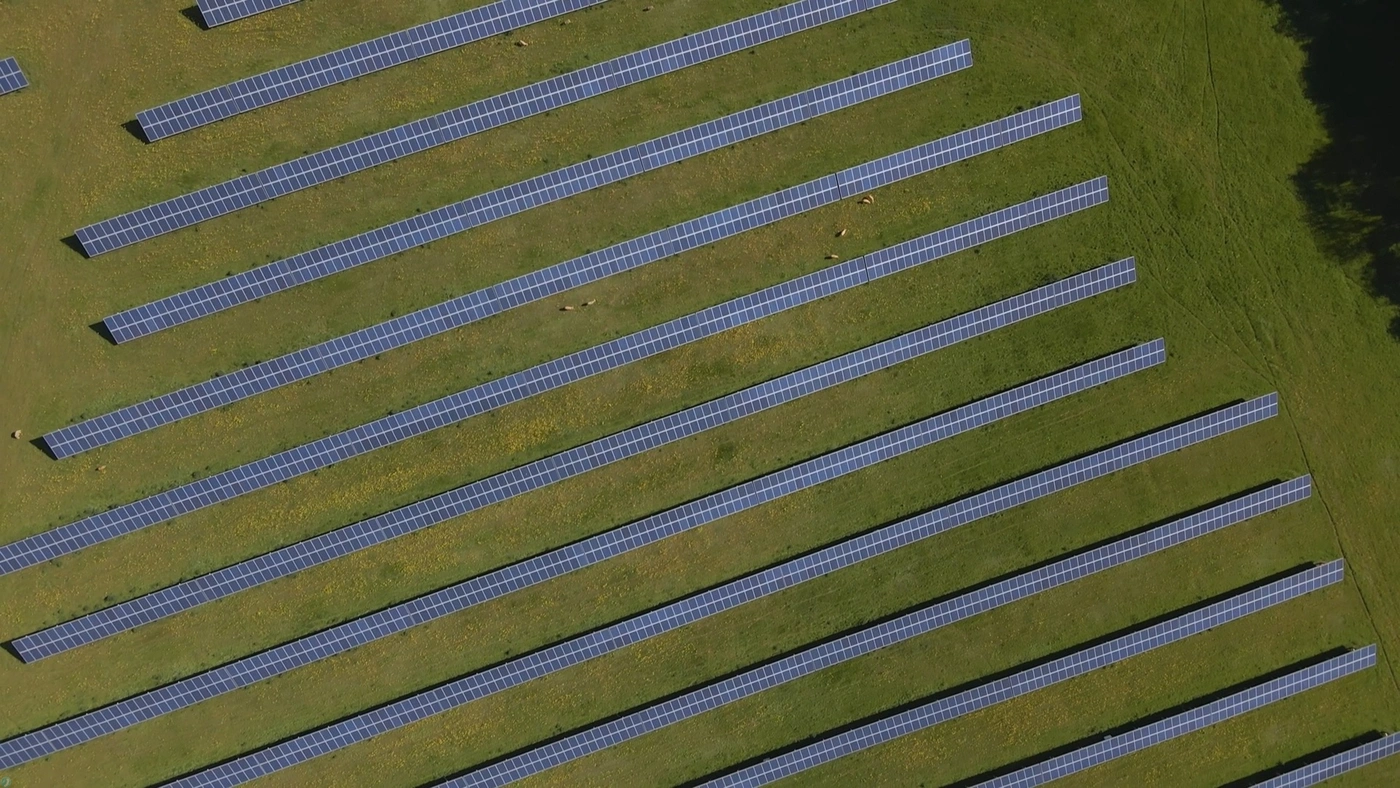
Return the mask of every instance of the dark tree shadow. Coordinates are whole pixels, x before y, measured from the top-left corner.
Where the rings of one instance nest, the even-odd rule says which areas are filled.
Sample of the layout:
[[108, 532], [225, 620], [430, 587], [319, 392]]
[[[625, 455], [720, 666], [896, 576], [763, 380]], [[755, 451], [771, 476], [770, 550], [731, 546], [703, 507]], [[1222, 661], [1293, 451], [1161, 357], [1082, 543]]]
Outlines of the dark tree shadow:
[[[1308, 98], [1318, 107], [1330, 139], [1294, 176], [1295, 186], [1308, 211], [1310, 221], [1325, 250], [1340, 261], [1367, 260], [1363, 275], [1373, 295], [1400, 306], [1400, 144], [1400, 3], [1395, 0], [1264, 0], [1279, 10], [1281, 31], [1300, 42], [1308, 59], [1302, 73]], [[1391, 335], [1400, 340], [1399, 316], [1390, 324]]]

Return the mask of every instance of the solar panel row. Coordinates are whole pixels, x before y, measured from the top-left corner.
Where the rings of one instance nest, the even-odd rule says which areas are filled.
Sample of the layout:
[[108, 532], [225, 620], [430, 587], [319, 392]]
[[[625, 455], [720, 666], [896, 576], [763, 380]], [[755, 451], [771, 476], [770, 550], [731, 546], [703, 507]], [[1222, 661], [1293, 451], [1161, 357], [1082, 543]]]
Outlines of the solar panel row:
[[490, 222], [808, 120], [970, 66], [970, 56], [953, 54], [945, 48], [877, 69], [558, 170], [235, 275], [106, 318], [102, 321], [117, 342], [124, 342], [441, 239]]
[[979, 784], [978, 788], [1024, 788], [1039, 786], [1233, 718], [1373, 666], [1376, 660], [1376, 646], [1367, 646], [1259, 684], [1164, 719], [1106, 739]]
[[299, 0], [198, 0], [197, 6], [207, 27], [213, 27], [297, 2]]
[[677, 70], [854, 14], [891, 0], [802, 0], [794, 4], [590, 67], [383, 131], [80, 229], [75, 234], [88, 254], [94, 255], [219, 216], [521, 119], [557, 108], [655, 76]]
[[[22, 638], [12, 645], [28, 659], [38, 659], [97, 640], [174, 613], [307, 568], [573, 476], [825, 388], [934, 351], [1022, 319], [1050, 307], [1048, 303], [1027, 310], [1024, 305], [995, 310], [980, 324], [957, 318], [877, 344], [738, 393], [535, 462], [275, 552], [88, 615]], [[1137, 348], [1138, 362], [1150, 364], [1166, 360], [1161, 341]], [[1057, 304], [1066, 302], [1069, 296], [1061, 292], [1047, 300]]]
[[[239, 759], [229, 768], [214, 775], [222, 786], [262, 775], [372, 737], [639, 642], [818, 577], [948, 530], [962, 523], [930, 528], [930, 522], [896, 533], [900, 526], [919, 520], [921, 516], [824, 549], [589, 634], [559, 644], [319, 730]], [[947, 609], [972, 614], [988, 608], [976, 609], [978, 603], [997, 605], [1117, 565], [1227, 526], [1288, 503], [1287, 495], [1270, 502], [1259, 496], [1249, 496], [1258, 500], [1223, 505], [1220, 511], [1159, 528], [1075, 558], [972, 593], [946, 604]], [[898, 626], [898, 622], [871, 628], [886, 631], [911, 630], [918, 625]], [[937, 611], [931, 616], [910, 615], [915, 622], [939, 618]]]
[[[267, 361], [45, 434], [44, 441], [55, 457], [64, 458], [109, 443], [466, 325], [529, 303], [722, 240], [841, 199], [846, 192], [832, 184], [856, 179], [852, 169], [740, 204], [624, 242]], [[1081, 114], [1078, 96], [1073, 96], [870, 162], [863, 167], [861, 184], [870, 183], [873, 175], [892, 172], [905, 179], [1079, 121]]]
[[[389, 635], [483, 603], [586, 566], [864, 467], [857, 459], [891, 446], [891, 433], [804, 463], [790, 473], [780, 472], [590, 538], [535, 559], [529, 559], [193, 677], [0, 744], [0, 769], [12, 766], [326, 658]], [[1276, 414], [1276, 398], [1266, 397], [1142, 437], [912, 517], [848, 542], [851, 550], [877, 555], [1156, 458]], [[479, 675], [402, 701], [394, 706], [394, 715], [413, 720], [474, 700]], [[1309, 496], [1310, 478], [1302, 477], [1246, 497], [1219, 515], [1250, 517]], [[356, 741], [373, 734], [354, 720], [302, 737], [281, 752], [313, 750], [328, 741]], [[775, 485], [791, 485], [791, 489], [767, 496]], [[591, 640], [570, 641], [579, 648], [590, 646]], [[879, 456], [874, 462], [897, 456], [897, 452]], [[549, 653], [566, 654], [568, 645]]]
[[[869, 748], [1061, 682], [1216, 627], [1342, 580], [1342, 561], [1337, 561], [1310, 569], [1206, 607], [1049, 662], [818, 741], [706, 783], [705, 788], [759, 787]], [[450, 782], [445, 785], [499, 785], [503, 782]]]
[[[910, 452], [952, 435], [951, 426], [972, 429], [969, 406], [881, 435], [550, 552], [406, 602], [0, 744], [0, 768], [7, 768], [231, 691], [584, 568]], [[924, 514], [795, 560], [667, 608], [678, 615], [698, 599], [715, 612], [754, 597], [735, 598], [735, 592], [767, 587], [763, 593], [884, 553], [1024, 502], [1021, 498], [995, 497], [995, 491], [981, 495], [986, 505], [970, 516], [938, 519]], [[613, 637], [633, 630], [633, 624], [622, 624], [551, 649], [548, 657], [536, 655], [530, 664], [573, 664], [635, 641]], [[1308, 480], [1289, 482], [1290, 487], [1255, 495], [1232, 509], [1235, 516], [1251, 516], [1308, 496]], [[996, 398], [1014, 404], [1002, 417], [1035, 405], [1025, 403], [1038, 391], [1068, 394], [1038, 381]], [[693, 614], [683, 620], [660, 610], [633, 620], [651, 623], [671, 621], [664, 630], [698, 619]], [[472, 698], [459, 692], [452, 693], [460, 704]], [[1038, 491], [1031, 499], [1049, 494], [1050, 489]]]
[[16, 91], [28, 86], [28, 82], [14, 57], [0, 59], [0, 95]]
[[[137, 119], [147, 139], [152, 142], [242, 113], [407, 62], [603, 2], [605, 0], [502, 0], [237, 81], [137, 113]], [[284, 5], [295, 0], [282, 0], [276, 5]], [[207, 22], [210, 12], [204, 11]]]
[[1172, 524], [1007, 579], [812, 648], [580, 732], [479, 769], [441, 784], [455, 788], [503, 786], [655, 731], [778, 686], [912, 638], [1159, 551], [1209, 531]]
[[0, 547], [0, 574], [7, 574], [172, 518], [432, 430], [657, 353], [916, 265], [1015, 232], [1107, 200], [1107, 181], [1099, 178], [900, 245], [898, 255], [875, 257], [868, 256], [804, 276], [658, 326], [538, 366], [215, 475]]
[[1254, 788], [1306, 788], [1370, 764], [1400, 752], [1400, 733], [1392, 733], [1381, 738], [1301, 767], [1260, 783]]

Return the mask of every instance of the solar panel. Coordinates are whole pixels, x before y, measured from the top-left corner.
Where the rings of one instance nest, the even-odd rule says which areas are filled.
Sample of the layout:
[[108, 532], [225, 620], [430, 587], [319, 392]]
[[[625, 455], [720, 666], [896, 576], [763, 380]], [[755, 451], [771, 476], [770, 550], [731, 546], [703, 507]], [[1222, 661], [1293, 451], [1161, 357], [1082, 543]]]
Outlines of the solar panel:
[[[0, 744], [0, 768], [8, 768], [341, 653], [379, 639], [507, 595], [805, 489], [921, 448], [946, 417], [935, 418], [882, 435], [624, 526], [234, 662]], [[797, 569], [821, 574], [878, 555], [1149, 460], [1241, 426], [1239, 414], [1199, 420], [1183, 433], [1174, 427], [898, 522], [756, 575], [764, 584]], [[1222, 527], [1309, 497], [1311, 478], [1305, 476], [1250, 494], [1189, 518], [1196, 527]], [[414, 696], [397, 707], [406, 720], [431, 713], [425, 704], [461, 705], [482, 695], [466, 691], [471, 679], [444, 690], [449, 695]], [[634, 641], [616, 641], [606, 632], [549, 650], [547, 662], [572, 654], [570, 665]], [[342, 730], [333, 733], [335, 740], [349, 742], [366, 738], [364, 730], [351, 735]], [[316, 747], [324, 731], [302, 741]], [[609, 644], [603, 651], [592, 651], [599, 641]], [[655, 621], [670, 620], [659, 612]]]
[[[894, 0], [804, 0], [796, 3], [518, 89], [361, 138], [79, 229], [75, 234], [88, 255], [96, 255], [381, 164], [538, 114], [826, 23]], [[194, 117], [212, 111], [200, 102]], [[159, 133], [160, 125], [151, 124], [150, 133]], [[576, 0], [557, 0], [563, 5]]]
[[600, 3], [605, 0], [501, 0], [249, 77], [140, 112], [136, 117], [151, 142], [232, 116], [490, 37]]
[[1258, 784], [1254, 788], [1306, 788], [1370, 764], [1400, 752], [1400, 733], [1392, 733], [1381, 738], [1304, 766]]
[[[936, 427], [936, 417], [917, 426], [878, 437], [803, 463], [789, 472], [779, 472], [644, 519], [346, 623], [0, 744], [0, 768], [7, 768], [322, 659], [543, 582], [763, 503], [918, 448], [906, 443], [910, 431]], [[907, 519], [845, 543], [854, 551], [876, 555], [944, 532], [1246, 426], [1276, 413], [1276, 399], [1263, 398], [1119, 445]], [[1252, 517], [1309, 496], [1310, 477], [1303, 477], [1248, 496], [1202, 520]], [[403, 701], [396, 709], [407, 718], [430, 715], [440, 702], [456, 706], [481, 696], [464, 692], [468, 680], [444, 689], [445, 695], [429, 693]], [[325, 737], [348, 741], [366, 738], [364, 730], [341, 728], [308, 735], [297, 746], [319, 747]], [[836, 552], [810, 555], [811, 566], [819, 566]]]
[[1019, 788], [1042, 785], [1233, 718], [1373, 666], [1376, 660], [1376, 646], [1367, 646], [1299, 670], [1125, 733], [1109, 737], [1061, 756], [1055, 757], [979, 784], [978, 788]]
[[[230, 785], [290, 766], [459, 706], [709, 617], [941, 532], [924, 525], [898, 536], [890, 533], [898, 524], [864, 537], [858, 537], [586, 635], [556, 645], [335, 724], [211, 769], [200, 785]], [[1244, 518], [1222, 511], [1217, 518], [1197, 517], [1164, 526], [973, 592], [789, 658], [779, 670], [770, 665], [732, 680], [742, 687], [758, 672], [781, 673], [802, 665], [832, 664], [1102, 570], [1116, 566], [1225, 527]], [[659, 716], [669, 724], [703, 710], [681, 702]], [[708, 698], [718, 694], [713, 686], [689, 695]]]
[[210, 28], [294, 3], [299, 0], [198, 0], [197, 5], [206, 26]]
[[[241, 495], [467, 418], [736, 326], [858, 285], [889, 272], [887, 264], [873, 271], [864, 266], [867, 258], [858, 258], [643, 331], [531, 368], [301, 446], [0, 547], [0, 574], [7, 574]], [[900, 264], [905, 269], [920, 258], [925, 263], [966, 248], [964, 240], [972, 234], [989, 239], [1033, 226], [1107, 200], [1107, 180], [1098, 179], [990, 215], [999, 221], [987, 226], [979, 219], [924, 237], [928, 240], [904, 249]]]
[[0, 95], [20, 90], [28, 86], [28, 82], [14, 57], [8, 57], [0, 61]]
[[[1337, 561], [1296, 573], [1272, 583], [1110, 641], [900, 713], [883, 718], [736, 771], [706, 783], [704, 788], [759, 787], [869, 748], [1061, 682], [1202, 632], [1342, 580], [1342, 561]], [[503, 781], [449, 781], [443, 786], [502, 785]], [[1364, 659], [1365, 648], [1351, 654]]]
[[[1155, 550], [1146, 545], [1126, 540], [1000, 582], [806, 650], [603, 724], [596, 726], [442, 783], [445, 788], [475, 788], [506, 785], [596, 752], [828, 668], [1073, 581], [1087, 575], [1128, 562]], [[726, 780], [722, 778], [709, 785], [761, 785], [770, 780]], [[1042, 668], [1024, 672], [1037, 674], [1034, 689], [1049, 684]], [[1112, 661], [1137, 653], [1128, 647]], [[774, 760], [755, 766], [755, 771], [765, 771]], [[963, 694], [977, 696], [988, 684]]]
[[[439, 591], [406, 602], [0, 744], [0, 769], [9, 767], [329, 657], [379, 639], [530, 587], [907, 453], [976, 426], [969, 420], [982, 405], [960, 408], [736, 486]], [[938, 512], [917, 516], [731, 584], [730, 589], [769, 587], [768, 593], [795, 582], [869, 558], [1050, 493], [1050, 489], [1029, 497], [996, 497], [996, 490], [982, 495], [988, 506], [969, 517], [939, 518]], [[1255, 515], [1308, 496], [1308, 480], [1290, 482], [1291, 488], [1259, 494], [1220, 516]], [[1004, 403], [997, 419], [1036, 406], [1035, 397], [1047, 394], [1058, 397], [1071, 393], [1051, 380], [1041, 380], [991, 399]], [[571, 664], [636, 641], [595, 633], [549, 652]], [[658, 613], [653, 621], [671, 620], [667, 627], [646, 632], [646, 638], [697, 618], [670, 619]], [[717, 604], [733, 595], [717, 592], [700, 596]], [[680, 610], [690, 603], [679, 603], [671, 609]], [[728, 608], [722, 604], [704, 615]], [[459, 694], [460, 703], [472, 699]]]
[[[748, 415], [931, 352], [1046, 310], [1048, 305], [1019, 304], [984, 314], [982, 323], [968, 323], [963, 316], [888, 340], [745, 390], [520, 467], [341, 529], [38, 632], [13, 642], [14, 648], [28, 660], [49, 656], [275, 579], [545, 486]], [[1166, 360], [1161, 341], [1138, 347], [1129, 360], [1149, 366]], [[1067, 300], [1069, 295], [1057, 292], [1049, 298]]]
[[269, 264], [105, 318], [103, 322], [115, 341], [123, 342], [383, 258], [512, 215], [786, 127], [967, 67], [971, 56], [944, 48], [814, 89], [574, 165]]
[[[848, 192], [833, 184], [848, 173], [837, 173], [660, 230], [302, 349], [46, 434], [43, 439], [52, 453], [60, 459], [310, 377], [478, 321], [526, 303], [530, 303], [724, 239], [842, 199]], [[1079, 96], [1070, 97], [879, 159], [862, 167], [865, 174], [896, 170], [901, 178], [924, 173], [1080, 120]]]
[[169, 519], [441, 427], [630, 362], [854, 286], [890, 272], [889, 260], [897, 260], [901, 269], [967, 248], [964, 242], [971, 233], [987, 239], [1018, 231], [1107, 200], [1107, 181], [1101, 178], [1004, 210], [989, 215], [998, 219], [989, 225], [977, 220], [926, 236], [926, 242], [905, 245], [900, 258], [881, 258], [878, 271], [865, 268], [866, 257], [841, 264], [613, 341], [531, 368], [242, 466], [0, 547], [0, 574], [6, 574]]

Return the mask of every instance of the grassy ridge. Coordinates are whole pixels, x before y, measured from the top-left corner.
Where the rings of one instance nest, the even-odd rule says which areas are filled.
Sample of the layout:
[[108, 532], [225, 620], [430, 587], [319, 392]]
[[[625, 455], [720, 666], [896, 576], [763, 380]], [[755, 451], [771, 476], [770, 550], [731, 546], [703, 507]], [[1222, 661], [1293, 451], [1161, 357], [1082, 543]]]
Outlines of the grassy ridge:
[[[15, 51], [36, 87], [0, 102], [18, 148], [35, 156], [0, 155], [6, 276], [25, 296], [0, 318], [0, 418], [27, 436], [741, 200], [1070, 93], [1081, 92], [1086, 121], [1069, 129], [877, 192], [877, 204], [829, 207], [572, 293], [560, 302], [598, 298], [586, 314], [540, 304], [63, 463], [50, 462], [21, 440], [0, 448], [0, 537], [9, 540], [850, 257], [1105, 172], [1111, 204], [0, 581], [0, 637], [10, 638], [1128, 254], [1137, 254], [1143, 280], [1118, 292], [33, 667], [0, 662], [0, 692], [8, 699], [1, 737], [17, 733], [581, 537], [1142, 339], [1165, 336], [1171, 360], [1162, 368], [962, 437], [593, 569], [13, 771], [17, 784], [144, 784], [244, 751], [1232, 399], [1281, 390], [1285, 417], [892, 555], [319, 761], [268, 782], [328, 784], [368, 771], [396, 784], [415, 784], [957, 590], [1268, 481], [1311, 471], [1319, 484], [1312, 502], [890, 650], [544, 776], [547, 783], [642, 784], [689, 779], [1004, 666], [1012, 666], [1300, 563], [1345, 556], [1348, 585], [1103, 673], [859, 756], [810, 775], [812, 782], [932, 783], [969, 777], [1338, 646], [1397, 640], [1388, 518], [1400, 397], [1382, 382], [1400, 365], [1385, 311], [1316, 250], [1286, 179], [1320, 135], [1296, 83], [1296, 48], [1271, 29], [1272, 12], [1254, 2], [1070, 4], [1068, 8], [910, 0], [96, 259], [82, 260], [56, 242], [75, 226], [511, 86], [769, 7], [756, 2], [614, 2], [143, 148], [116, 127], [140, 107], [467, 6], [439, 3], [307, 2], [204, 34], [160, 1], [89, 8], [86, 13], [23, 2], [0, 10], [0, 49]], [[970, 71], [538, 210], [124, 347], [108, 347], [84, 326], [114, 310], [593, 155], [970, 35], [977, 65]], [[1113, 780], [1179, 783], [1188, 756], [1204, 760], [1189, 778], [1217, 785], [1400, 718], [1390, 666], [1114, 766]], [[83, 69], [62, 55], [82, 45], [102, 67]]]

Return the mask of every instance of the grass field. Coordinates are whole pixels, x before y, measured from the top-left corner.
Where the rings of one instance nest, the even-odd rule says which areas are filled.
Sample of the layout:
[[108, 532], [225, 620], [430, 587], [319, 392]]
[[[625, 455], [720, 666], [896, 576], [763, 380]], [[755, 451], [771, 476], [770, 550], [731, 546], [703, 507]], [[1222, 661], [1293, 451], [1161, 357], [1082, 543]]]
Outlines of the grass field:
[[[915, 545], [278, 774], [267, 785], [424, 784], [857, 627], [1280, 479], [1312, 472], [1311, 500], [762, 694], [541, 775], [551, 785], [679, 785], [1311, 562], [1347, 559], [1347, 582], [1173, 646], [794, 778], [793, 784], [950, 785], [1109, 731], [1338, 648], [1380, 644], [1379, 668], [1065, 781], [1078, 785], [1226, 785], [1370, 731], [1400, 729], [1400, 335], [1391, 326], [1400, 313], [1377, 284], [1386, 249], [1320, 234], [1316, 203], [1299, 198], [1294, 177], [1336, 146], [1307, 79], [1306, 43], [1262, 0], [906, 0], [96, 258], [84, 259], [61, 241], [78, 227], [370, 132], [778, 5], [770, 0], [620, 0], [354, 81], [147, 146], [122, 129], [137, 111], [284, 63], [470, 7], [473, 0], [316, 0], [204, 32], [179, 12], [189, 0], [0, 0], [0, 57], [14, 55], [33, 84], [0, 100], [0, 544], [1085, 179], [1107, 174], [1108, 204], [1, 579], [0, 638], [6, 641], [1127, 255], [1137, 255], [1140, 282], [390, 543], [29, 666], [0, 653], [0, 740], [12, 737], [1156, 336], [1166, 338], [1166, 364], [545, 584], [0, 774], [14, 786], [152, 785], [636, 613], [891, 521], [1245, 397], [1279, 391], [1281, 417]], [[90, 417], [719, 208], [1053, 100], [1080, 92], [1085, 119], [1074, 126], [876, 191], [876, 202], [823, 208], [59, 463], [27, 440]], [[586, 158], [967, 37], [977, 63], [969, 70], [502, 221], [116, 348], [88, 327], [107, 314]], [[1400, 761], [1375, 765], [1336, 782], [1386, 786], [1400, 781]]]

